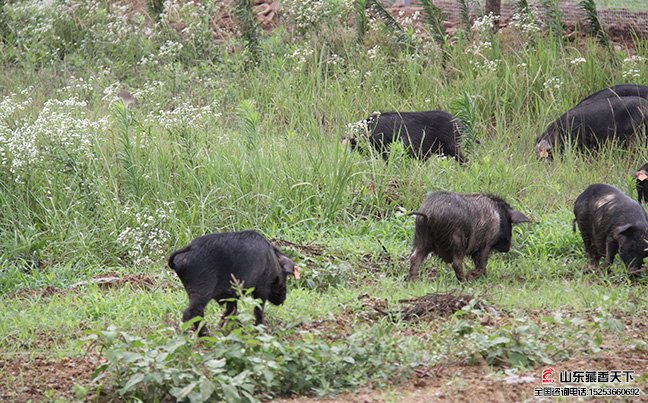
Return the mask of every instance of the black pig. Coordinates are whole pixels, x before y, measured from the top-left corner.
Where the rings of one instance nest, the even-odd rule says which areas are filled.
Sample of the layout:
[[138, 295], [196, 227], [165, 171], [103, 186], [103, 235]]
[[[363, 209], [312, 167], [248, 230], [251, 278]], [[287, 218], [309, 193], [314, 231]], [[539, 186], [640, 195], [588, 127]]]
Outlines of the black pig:
[[[231, 285], [233, 278], [242, 282], [245, 288], [254, 288], [252, 295], [262, 300], [261, 308], [255, 307], [254, 312], [257, 324], [263, 324], [263, 306], [267, 300], [276, 305], [282, 304], [286, 298], [286, 279], [289, 274], [299, 276], [298, 269], [294, 262], [280, 252], [261, 235], [254, 231], [242, 231], [211, 234], [194, 239], [188, 246], [172, 253], [168, 260], [168, 264], [178, 275], [188, 295], [189, 305], [182, 315], [185, 322], [197, 316], [204, 316], [204, 307], [213, 299], [221, 304], [226, 303], [222, 300], [237, 297]], [[233, 314], [236, 310], [236, 302], [227, 301], [223, 319]], [[199, 335], [207, 334], [204, 326]], [[197, 322], [194, 327], [199, 327]]]
[[613, 98], [633, 96], [648, 99], [648, 86], [637, 84], [620, 84], [614, 86], [605, 88], [590, 95], [579, 102], [578, 106], [588, 103], [594, 100], [609, 98]]
[[640, 272], [644, 258], [648, 255], [646, 251], [648, 235], [648, 217], [640, 204], [636, 202], [615, 187], [604, 184], [592, 184], [576, 199], [574, 207], [575, 223], [577, 223], [583, 240], [585, 251], [590, 267], [596, 267], [601, 257], [605, 257], [605, 266], [608, 270], [617, 252], [631, 274]]
[[[388, 145], [395, 141], [402, 141], [410, 156], [419, 159], [428, 159], [432, 154], [449, 155], [462, 163], [467, 161], [459, 146], [462, 125], [461, 121], [445, 111], [436, 110], [434, 111], [408, 112], [386, 112], [373, 114], [368, 118], [361, 122], [366, 128], [369, 143], [386, 161], [388, 157]], [[352, 150], [356, 148], [360, 140], [352, 134], [343, 139], [343, 143], [349, 142]], [[364, 131], [364, 127], [360, 129]]]
[[[638, 97], [621, 97], [596, 99], [571, 109], [549, 125], [545, 131], [537, 140], [536, 151], [537, 155], [542, 158], [551, 158], [554, 149], [561, 151], [566, 143], [573, 143], [577, 149], [583, 150], [588, 149], [593, 150], [597, 149], [599, 144], [611, 139], [617, 139], [622, 145], [631, 146], [637, 141], [636, 136], [648, 127], [648, 100]], [[641, 138], [640, 142], [645, 142], [645, 138]]]
[[485, 194], [461, 194], [446, 192], [433, 192], [426, 197], [419, 211], [413, 213], [416, 217], [413, 249], [410, 258], [409, 280], [416, 280], [421, 262], [428, 254], [434, 253], [447, 263], [451, 263], [458, 280], [462, 282], [465, 278], [462, 268], [462, 261], [465, 256], [471, 256], [476, 268], [469, 274], [471, 278], [479, 277], [485, 273], [487, 263], [491, 250], [508, 252], [511, 246], [512, 224], [531, 221], [524, 214], [513, 209], [501, 198]]
[[639, 203], [648, 202], [648, 162], [638, 169], [635, 175], [636, 183], [636, 187], [638, 198]]

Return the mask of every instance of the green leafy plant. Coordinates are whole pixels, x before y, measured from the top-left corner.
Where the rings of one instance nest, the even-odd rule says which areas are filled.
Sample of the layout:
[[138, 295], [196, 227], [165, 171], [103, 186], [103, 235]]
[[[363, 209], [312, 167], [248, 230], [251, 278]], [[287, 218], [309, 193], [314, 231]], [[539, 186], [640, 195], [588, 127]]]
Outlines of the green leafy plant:
[[448, 48], [448, 39], [443, 26], [443, 14], [440, 8], [433, 4], [432, 0], [421, 0], [424, 13], [424, 20], [431, 30], [433, 39], [442, 50], [443, 58], [444, 62], [448, 58], [450, 53]]
[[461, 19], [462, 24], [466, 33], [470, 33], [472, 24], [470, 18], [470, 4], [473, 0], [457, 0], [459, 4], [460, 13]]
[[9, 27], [7, 23], [7, 18], [5, 8], [6, 4], [5, 0], [0, 0], [0, 42], [7, 42], [7, 39], [9, 35]]
[[164, 0], [147, 0], [146, 4], [150, 14], [155, 17], [158, 21], [160, 17], [160, 15], [164, 10]]
[[357, 42], [362, 43], [364, 39], [366, 32], [368, 28], [368, 21], [366, 9], [367, 9], [367, 2], [372, 0], [355, 0], [354, 2], [355, 16], [356, 20], [355, 24], [357, 33]]
[[564, 29], [564, 25], [562, 21], [562, 13], [558, 6], [558, 0], [542, 0], [542, 5], [545, 10], [546, 16], [545, 23], [549, 31], [550, 36], [560, 45], [564, 44], [564, 39], [563, 35]]
[[258, 133], [258, 129], [261, 119], [256, 107], [254, 100], [245, 100], [241, 102], [238, 110], [240, 118], [243, 122], [243, 131], [245, 138], [245, 143], [248, 149], [249, 150], [253, 150], [257, 143]]
[[399, 42], [403, 44], [409, 44], [409, 41], [406, 36], [403, 29], [400, 25], [385, 8], [378, 0], [367, 0], [367, 6], [377, 17], [383, 21], [385, 25], [389, 27], [396, 36]]
[[474, 333], [472, 339], [478, 349], [480, 354], [486, 361], [489, 365], [511, 367], [518, 367], [522, 368], [539, 365], [544, 365], [552, 363], [552, 361], [546, 350], [544, 343], [539, 339], [540, 335], [540, 330], [538, 326], [534, 324], [525, 324], [510, 328], [506, 327], [500, 328], [492, 333]]
[[[113, 385], [118, 395], [124, 398], [135, 398], [149, 401], [172, 397], [177, 400], [188, 400], [194, 402], [215, 401], [244, 401], [253, 402], [279, 395], [315, 393], [320, 396], [363, 385], [370, 380], [375, 386], [404, 379], [417, 362], [400, 343], [390, 337], [390, 328], [379, 328], [357, 332], [340, 341], [326, 342], [307, 337], [297, 341], [284, 341], [266, 331], [264, 326], [254, 326], [252, 316], [245, 312], [229, 319], [238, 321], [237, 325], [228, 327], [228, 333], [196, 339], [171, 329], [165, 329], [145, 337], [134, 336], [110, 326], [107, 330], [90, 332], [88, 339], [98, 343], [107, 362], [99, 366], [94, 374], [94, 379]], [[251, 311], [245, 307], [255, 304], [248, 295], [239, 298], [240, 312]], [[182, 325], [182, 330], [186, 330], [194, 321]]]
[[513, 323], [496, 327], [483, 326], [474, 322], [474, 318], [482, 318], [486, 313], [480, 309], [475, 309], [473, 301], [456, 314], [459, 319], [451, 328], [452, 333], [466, 342], [463, 353], [474, 359], [476, 355], [480, 356], [490, 365], [494, 366], [524, 368], [550, 364], [556, 360], [564, 359], [575, 352], [598, 352], [602, 343], [601, 331], [620, 331], [623, 327], [621, 323], [606, 311], [600, 309], [590, 321], [577, 317], [565, 316], [560, 311], [541, 318], [540, 323], [537, 324], [525, 317], [517, 317]]
[[587, 20], [589, 21], [591, 31], [597, 39], [600, 45], [604, 47], [609, 50], [611, 50], [609, 39], [607, 34], [601, 24], [597, 9], [596, 4], [594, 0], [581, 0], [578, 4], [581, 9], [585, 12]]
[[450, 112], [459, 120], [453, 124], [456, 124], [461, 135], [461, 150], [468, 156], [478, 142], [477, 137], [476, 123], [477, 113], [473, 97], [464, 91], [462, 94], [453, 100], [450, 106]]
[[246, 46], [250, 56], [250, 62], [256, 65], [259, 61], [260, 48], [259, 41], [258, 24], [252, 8], [252, 4], [250, 0], [236, 0], [233, 4], [235, 14], [239, 22], [242, 36], [245, 40]]
[[305, 257], [300, 260], [300, 268], [303, 268], [303, 277], [299, 284], [305, 288], [321, 291], [325, 291], [328, 287], [344, 286], [350, 278], [351, 271], [349, 265], [343, 263], [330, 261], [331, 259], [324, 257], [314, 256], [312, 257]]

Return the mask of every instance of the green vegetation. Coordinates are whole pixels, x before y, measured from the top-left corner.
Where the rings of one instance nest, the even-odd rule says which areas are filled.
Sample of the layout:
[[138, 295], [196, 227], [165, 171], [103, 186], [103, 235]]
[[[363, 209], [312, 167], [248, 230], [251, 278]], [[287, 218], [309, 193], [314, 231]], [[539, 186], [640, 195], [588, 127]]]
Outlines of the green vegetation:
[[[611, 183], [634, 197], [633, 170], [648, 159], [648, 147], [627, 151], [610, 146], [598, 156], [568, 152], [550, 164], [538, 160], [532, 152], [536, 138], [550, 122], [591, 92], [614, 83], [637, 82], [648, 74], [648, 41], [636, 39], [636, 54], [602, 48], [591, 37], [579, 48], [567, 46], [528, 19], [511, 28], [515, 34], [495, 33], [488, 18], [477, 20], [472, 33], [460, 31], [441, 49], [429, 35], [438, 35], [438, 21], [427, 15], [428, 36], [415, 31], [411, 20], [390, 20], [372, 3], [286, 1], [285, 23], [268, 33], [245, 28], [245, 40], [219, 24], [219, 8], [175, 1], [162, 11], [154, 0], [142, 11], [111, 3], [71, 1], [43, 5], [39, 2], [1, 3], [0, 151], [0, 359], [11, 362], [43, 357], [58, 359], [97, 353], [108, 360], [95, 384], [79, 378], [76, 396], [160, 398], [166, 396], [236, 400], [296, 394], [330, 394], [367, 385], [391, 387], [410, 378], [416, 367], [484, 361], [495, 369], [528, 368], [598, 350], [610, 338], [645, 355], [646, 335], [638, 331], [648, 308], [646, 281], [632, 284], [618, 259], [609, 278], [587, 270], [579, 234], [571, 232], [573, 200], [590, 183]], [[303, 268], [303, 279], [291, 282], [286, 305], [267, 308], [267, 328], [253, 329], [242, 306], [237, 324], [198, 342], [178, 328], [187, 297], [164, 257], [203, 233], [254, 228], [273, 240]], [[439, 189], [462, 192], [489, 192], [502, 196], [535, 221], [515, 228], [511, 253], [492, 255], [485, 278], [458, 285], [450, 267], [433, 257], [423, 267], [435, 275], [412, 284], [404, 283], [414, 221], [406, 213], [416, 209], [427, 192]], [[375, 111], [448, 109], [464, 120], [469, 163], [462, 166], [448, 158], [413, 161], [396, 145], [387, 162], [368, 154], [350, 153], [339, 141], [350, 125]], [[452, 291], [471, 295], [491, 309], [468, 306], [455, 315], [430, 321], [407, 321], [400, 318], [401, 299]], [[0, 391], [11, 390], [29, 378], [17, 373], [0, 378]], [[214, 330], [220, 308], [212, 302], [205, 315]], [[388, 308], [374, 309], [367, 299], [384, 302]], [[360, 28], [349, 16], [363, 16]], [[112, 276], [129, 280], [96, 282]]]
[[646, 11], [646, 3], [641, 0], [596, 0], [596, 4], [598, 8], [605, 9], [623, 9], [641, 11]]
[[602, 28], [594, 0], [583, 0], [579, 2], [579, 6], [585, 13], [589, 22], [592, 33], [598, 40], [601, 46], [608, 48], [610, 47], [609, 39], [604, 29]]

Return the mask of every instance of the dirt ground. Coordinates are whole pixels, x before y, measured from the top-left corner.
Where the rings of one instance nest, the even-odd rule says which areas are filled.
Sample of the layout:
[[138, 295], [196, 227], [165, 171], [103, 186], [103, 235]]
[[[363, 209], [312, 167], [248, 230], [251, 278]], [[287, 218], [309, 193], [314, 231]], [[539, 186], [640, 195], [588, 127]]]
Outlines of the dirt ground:
[[[485, 364], [479, 365], [465, 365], [454, 363], [418, 369], [414, 377], [407, 383], [378, 390], [367, 388], [327, 398], [306, 397], [302, 396], [275, 400], [282, 403], [303, 402], [410, 402], [414, 403], [439, 401], [448, 402], [513, 402], [536, 401], [534, 389], [542, 386], [541, 379], [542, 367], [510, 374], [495, 370]], [[91, 375], [100, 362], [97, 354], [89, 354], [83, 357], [56, 359], [18, 357], [0, 357], [0, 401], [12, 402], [45, 401], [58, 398], [68, 401], [76, 400], [75, 383], [93, 391]], [[648, 402], [648, 383], [645, 378], [648, 373], [648, 356], [637, 357], [636, 353], [617, 350], [590, 357], [578, 357], [553, 364], [555, 371], [634, 370], [635, 382], [614, 384], [619, 387], [638, 387], [642, 389], [643, 396], [620, 401]], [[107, 401], [102, 397], [89, 393], [90, 400]]]
[[76, 395], [74, 389], [75, 384], [90, 386], [92, 382], [91, 377], [93, 372], [98, 365], [98, 357], [92, 356], [73, 358], [54, 359], [20, 356], [8, 357], [0, 354], [0, 401], [9, 402], [47, 401], [58, 398], [70, 401], [76, 400]]
[[[483, 361], [471, 365], [459, 362], [446, 363], [431, 367], [417, 368], [414, 374], [407, 382], [378, 390], [370, 386], [333, 397], [319, 398], [302, 396], [276, 400], [280, 402], [415, 402], [513, 402], [536, 401], [533, 389], [542, 387], [541, 378], [543, 367], [514, 372], [493, 368]], [[78, 400], [107, 401], [106, 397], [97, 394], [98, 389], [92, 380], [92, 374], [100, 363], [100, 355], [91, 349], [86, 355], [72, 358], [53, 358], [22, 352], [12, 354], [0, 352], [0, 402], [51, 401], [57, 399], [68, 401]], [[644, 339], [648, 326], [642, 317], [620, 318], [626, 325], [626, 332], [605, 335], [601, 353], [586, 356], [580, 355], [553, 364], [556, 382], [560, 371], [598, 371], [627, 370], [634, 371], [635, 381], [629, 383], [601, 384], [606, 387], [641, 388], [642, 396], [624, 401], [648, 401], [648, 354], [644, 351], [631, 350], [627, 345], [627, 338]], [[317, 333], [330, 340], [346, 337], [354, 326], [350, 318], [354, 315], [370, 323], [390, 313], [386, 301], [363, 294], [358, 297], [363, 307], [357, 312], [346, 312], [337, 318], [301, 324], [299, 330]], [[430, 294], [417, 298], [401, 301], [401, 314], [412, 316], [411, 321], [426, 318], [436, 321], [439, 317], [447, 317], [471, 301], [468, 295], [450, 294]], [[143, 275], [116, 276], [110, 273], [74, 285], [66, 289], [47, 288], [16, 293], [15, 298], [27, 298], [34, 295], [47, 296], [65, 292], [74, 292], [88, 284], [96, 284], [102, 287], [129, 286], [137, 288], [150, 289], [153, 279]], [[44, 334], [38, 345], [51, 343]], [[587, 387], [587, 384], [576, 384], [572, 386]], [[87, 395], [77, 393], [85, 388]], [[611, 401], [604, 398], [599, 401]]]
[[[333, 398], [314, 398], [298, 397], [276, 400], [283, 403], [304, 402], [339, 403], [354, 402], [370, 403], [379, 402], [398, 402], [419, 403], [440, 401], [445, 402], [511, 402], [542, 401], [534, 395], [534, 389], [542, 387], [541, 376], [543, 368], [539, 368], [508, 375], [500, 371], [495, 371], [486, 365], [474, 366], [450, 365], [441, 365], [420, 374], [420, 377], [410, 383], [383, 390], [364, 389], [339, 395]], [[581, 357], [553, 364], [556, 371], [617, 370], [623, 368], [633, 371], [636, 378], [648, 373], [648, 359], [626, 356], [621, 352], [589, 358]], [[625, 399], [613, 399], [617, 401], [648, 402], [648, 385], [644, 380], [643, 383], [618, 384], [623, 388], [630, 387], [638, 387], [642, 389], [642, 396]], [[612, 401], [606, 398], [599, 401]], [[569, 401], [578, 401], [575, 397]]]

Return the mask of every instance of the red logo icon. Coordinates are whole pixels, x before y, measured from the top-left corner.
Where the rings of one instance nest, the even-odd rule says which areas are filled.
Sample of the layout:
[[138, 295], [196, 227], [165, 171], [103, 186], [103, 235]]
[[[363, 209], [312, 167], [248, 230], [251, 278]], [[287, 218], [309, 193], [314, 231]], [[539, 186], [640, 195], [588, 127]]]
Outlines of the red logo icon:
[[543, 370], [541, 379], [543, 384], [551, 383], [555, 383], [555, 379], [550, 379], [549, 377], [555, 373], [554, 367], [550, 367]]

